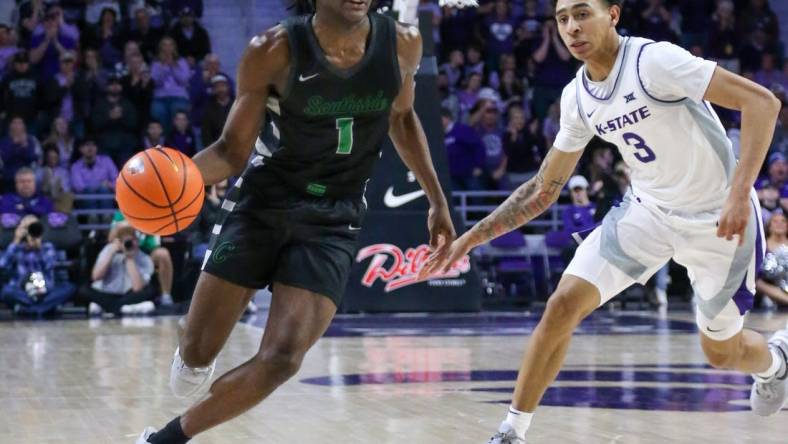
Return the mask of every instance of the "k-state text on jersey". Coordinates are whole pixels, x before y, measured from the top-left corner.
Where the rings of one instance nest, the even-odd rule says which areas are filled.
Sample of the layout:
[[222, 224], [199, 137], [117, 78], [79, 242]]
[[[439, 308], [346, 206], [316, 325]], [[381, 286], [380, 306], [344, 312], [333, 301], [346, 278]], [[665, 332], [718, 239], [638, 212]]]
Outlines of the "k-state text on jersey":
[[643, 106], [643, 107], [609, 120], [600, 124], [595, 124], [595, 128], [598, 135], [602, 135], [622, 129], [630, 125], [632, 125], [651, 116], [651, 112], [649, 111], [648, 106]]

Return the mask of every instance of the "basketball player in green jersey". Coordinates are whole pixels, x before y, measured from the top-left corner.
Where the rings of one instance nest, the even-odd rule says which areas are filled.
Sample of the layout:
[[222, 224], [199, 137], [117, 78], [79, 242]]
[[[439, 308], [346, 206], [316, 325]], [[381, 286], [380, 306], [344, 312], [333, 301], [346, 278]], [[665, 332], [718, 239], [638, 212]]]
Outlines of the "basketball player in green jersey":
[[292, 18], [252, 39], [238, 69], [238, 93], [220, 139], [193, 158], [208, 185], [243, 173], [221, 206], [225, 212], [222, 222], [214, 227], [214, 238], [207, 253], [171, 369], [170, 387], [178, 397], [195, 393], [212, 375], [216, 357], [256, 289], [270, 285], [273, 293], [268, 321], [259, 351], [245, 363], [215, 380], [206, 396], [160, 430], [146, 429], [136, 443], [179, 444], [254, 407], [297, 372], [306, 352], [326, 330], [337, 309], [356, 250], [356, 240], [366, 206], [363, 195], [384, 138], [388, 133], [403, 161], [415, 175], [430, 202], [428, 221], [431, 246], [448, 245], [456, 237], [449, 211], [430, 158], [426, 137], [414, 110], [414, 79], [422, 54], [422, 40], [417, 30], [370, 11], [371, 0], [316, 0], [316, 13]]

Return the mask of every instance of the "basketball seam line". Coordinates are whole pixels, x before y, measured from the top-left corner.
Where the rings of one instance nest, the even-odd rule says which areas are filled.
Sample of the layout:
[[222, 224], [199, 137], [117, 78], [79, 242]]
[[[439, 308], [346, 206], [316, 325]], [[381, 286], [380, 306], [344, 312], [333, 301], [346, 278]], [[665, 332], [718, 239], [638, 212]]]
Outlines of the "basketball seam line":
[[176, 232], [180, 231], [176, 213], [173, 208], [173, 204], [166, 187], [163, 182], [162, 178], [153, 160], [149, 154], [147, 150], [142, 152], [148, 159], [159, 181], [161, 187], [164, 192], [166, 198], [168, 202], [175, 224]]
[[[150, 218], [139, 217], [126, 214], [126, 217], [142, 221], [154, 221], [170, 217], [172, 217], [169, 215], [162, 216]], [[198, 193], [180, 210], [176, 212], [176, 214], [188, 208], [203, 194], [203, 190], [198, 190]]]
[[[187, 166], [184, 157], [182, 153], [178, 152], [181, 162], [181, 166], [183, 171], [181, 189], [178, 196], [175, 200], [176, 203], [182, 198], [184, 193], [186, 189], [187, 175]], [[153, 148], [158, 152], [163, 155], [172, 163], [177, 164], [175, 160], [162, 148]]]
[[[156, 234], [168, 227], [174, 223], [176, 224], [176, 230], [178, 226], [177, 222], [181, 220], [185, 220], [191, 218], [195, 218], [200, 215], [200, 211], [193, 215], [187, 215], [181, 218], [178, 218], [176, 214], [174, 222], [170, 222], [154, 231], [154, 234]], [[201, 188], [201, 190], [199, 194], [200, 197], [204, 197], [204, 189]], [[184, 207], [184, 210], [189, 207], [187, 206], [188, 207]]]
[[141, 194], [135, 189], [131, 185], [125, 177], [124, 171], [121, 171], [120, 175], [123, 181], [130, 190], [138, 197], [150, 205], [156, 208], [163, 209], [169, 208], [167, 205], [160, 205], [155, 203]]

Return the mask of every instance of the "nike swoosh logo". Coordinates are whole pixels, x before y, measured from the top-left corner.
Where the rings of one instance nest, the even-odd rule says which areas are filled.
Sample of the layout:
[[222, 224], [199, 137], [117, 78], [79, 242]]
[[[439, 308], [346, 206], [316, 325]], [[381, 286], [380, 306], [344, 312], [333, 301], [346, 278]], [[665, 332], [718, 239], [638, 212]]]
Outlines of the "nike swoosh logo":
[[384, 196], [384, 203], [387, 207], [392, 208], [396, 208], [404, 205], [421, 197], [425, 194], [424, 190], [419, 190], [404, 194], [398, 196], [393, 194], [393, 186], [388, 188]]
[[299, 76], [299, 80], [300, 82], [304, 82], [316, 77], [319, 76], [319, 73], [318, 73], [305, 77], [302, 75]]
[[351, 223], [348, 227], [349, 230], [352, 231], [359, 231], [363, 228], [361, 227], [354, 227]]
[[720, 332], [724, 330], [724, 328], [722, 329], [714, 330], [707, 326], [706, 329], [708, 331], [712, 333], [716, 333]]
[[590, 118], [591, 118], [594, 113], [595, 113], [597, 109], [594, 109], [591, 113], [587, 113], [587, 117]]

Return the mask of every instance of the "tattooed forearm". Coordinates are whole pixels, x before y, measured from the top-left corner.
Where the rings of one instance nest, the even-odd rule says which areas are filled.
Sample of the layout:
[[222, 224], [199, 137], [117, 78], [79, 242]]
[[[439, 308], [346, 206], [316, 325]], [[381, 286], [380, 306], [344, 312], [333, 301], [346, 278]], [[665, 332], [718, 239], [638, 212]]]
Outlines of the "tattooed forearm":
[[555, 202], [568, 178], [561, 176], [546, 177], [545, 173], [550, 161], [549, 156], [544, 161], [537, 175], [516, 189], [498, 208], [472, 228], [470, 234], [476, 245], [486, 242], [523, 225], [539, 215]]

